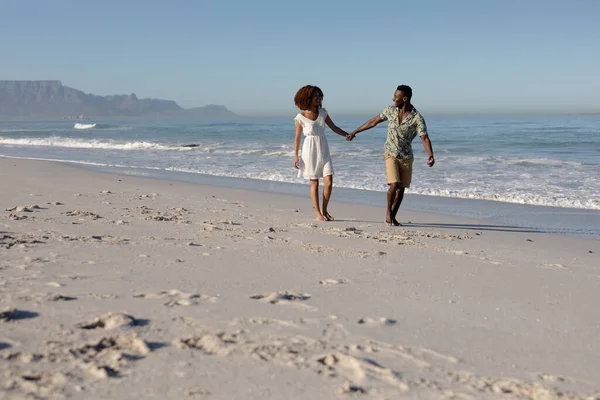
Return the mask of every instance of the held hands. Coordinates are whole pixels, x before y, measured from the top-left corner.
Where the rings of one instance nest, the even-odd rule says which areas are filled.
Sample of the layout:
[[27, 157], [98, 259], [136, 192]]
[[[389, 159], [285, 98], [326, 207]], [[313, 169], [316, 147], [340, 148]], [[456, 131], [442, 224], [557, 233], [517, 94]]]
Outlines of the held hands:
[[429, 167], [433, 167], [434, 163], [435, 165], [435, 160], [433, 156], [434, 155], [430, 156], [429, 157], [427, 163], [427, 164]]
[[356, 132], [353, 132], [353, 133], [346, 135], [346, 139], [347, 141], [351, 141], [355, 138], [356, 134]]

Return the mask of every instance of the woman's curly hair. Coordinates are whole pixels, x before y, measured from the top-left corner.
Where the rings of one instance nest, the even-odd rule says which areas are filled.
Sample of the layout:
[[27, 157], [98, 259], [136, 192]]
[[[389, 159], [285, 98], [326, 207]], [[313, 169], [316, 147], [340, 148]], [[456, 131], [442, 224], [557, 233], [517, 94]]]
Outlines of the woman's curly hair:
[[294, 98], [294, 102], [297, 107], [301, 110], [305, 110], [309, 108], [313, 96], [318, 95], [323, 96], [323, 92], [319, 87], [310, 85], [306, 85], [298, 90]]

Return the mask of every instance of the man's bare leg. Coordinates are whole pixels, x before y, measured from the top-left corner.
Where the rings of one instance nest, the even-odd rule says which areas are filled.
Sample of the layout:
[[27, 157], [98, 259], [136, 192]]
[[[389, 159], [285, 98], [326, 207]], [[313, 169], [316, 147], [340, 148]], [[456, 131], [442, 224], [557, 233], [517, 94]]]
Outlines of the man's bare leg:
[[316, 213], [316, 219], [322, 221], [326, 221], [326, 218], [322, 215], [319, 204], [319, 183], [318, 179], [311, 179], [310, 182], [310, 192], [312, 203]]
[[395, 221], [395, 214], [393, 214], [393, 209], [396, 202], [397, 193], [399, 189], [399, 186], [397, 182], [389, 184], [389, 187], [387, 195], [387, 204], [386, 217], [385, 222], [390, 225], [398, 226], [399, 225], [397, 221]]
[[329, 214], [327, 209], [329, 201], [331, 197], [333, 182], [333, 175], [328, 175], [323, 178], [324, 185], [323, 196], [322, 210], [322, 214], [329, 222], [335, 219]]
[[394, 226], [401, 226], [401, 224], [397, 221], [396, 217], [403, 199], [405, 189], [404, 187], [400, 187], [396, 190], [396, 194], [394, 202], [392, 205], [391, 214], [391, 221]]

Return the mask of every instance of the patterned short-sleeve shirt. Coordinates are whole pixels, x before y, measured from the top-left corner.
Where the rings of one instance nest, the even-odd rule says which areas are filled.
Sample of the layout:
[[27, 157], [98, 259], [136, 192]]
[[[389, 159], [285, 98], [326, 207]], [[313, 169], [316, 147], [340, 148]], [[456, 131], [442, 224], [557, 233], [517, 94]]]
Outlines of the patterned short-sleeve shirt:
[[385, 151], [389, 153], [393, 156], [400, 159], [410, 159], [414, 158], [411, 144], [413, 140], [417, 135], [422, 136], [427, 135], [427, 129], [425, 121], [422, 115], [414, 107], [410, 114], [400, 124], [399, 115], [400, 109], [394, 105], [385, 108], [380, 115], [381, 119], [388, 122], [388, 136], [385, 145]]

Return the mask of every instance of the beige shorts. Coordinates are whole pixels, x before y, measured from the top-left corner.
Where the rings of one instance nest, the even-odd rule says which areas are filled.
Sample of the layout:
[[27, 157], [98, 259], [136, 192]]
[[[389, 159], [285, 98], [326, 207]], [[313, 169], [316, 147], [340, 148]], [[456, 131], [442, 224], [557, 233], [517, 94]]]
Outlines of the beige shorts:
[[412, 176], [412, 171], [413, 159], [400, 159], [393, 156], [387, 152], [385, 152], [384, 155], [386, 167], [387, 182], [388, 184], [395, 183], [399, 183], [400, 187], [406, 188], [410, 187]]

